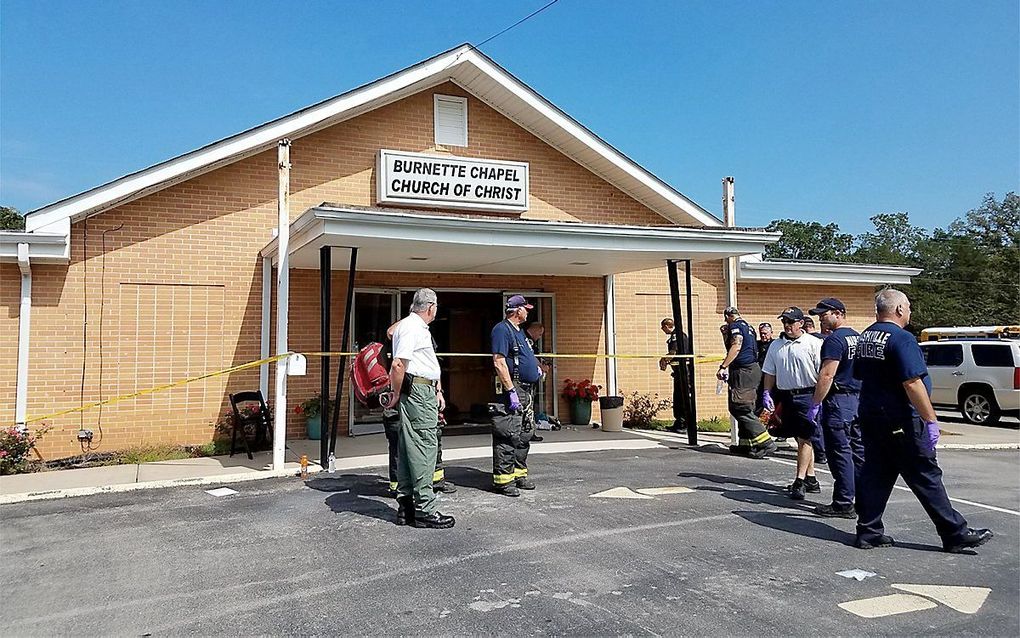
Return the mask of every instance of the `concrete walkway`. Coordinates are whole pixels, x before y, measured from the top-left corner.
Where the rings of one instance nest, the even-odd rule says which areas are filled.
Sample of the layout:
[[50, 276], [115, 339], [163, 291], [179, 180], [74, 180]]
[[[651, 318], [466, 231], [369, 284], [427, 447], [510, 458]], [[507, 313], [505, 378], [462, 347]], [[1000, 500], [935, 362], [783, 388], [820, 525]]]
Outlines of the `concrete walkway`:
[[[320, 442], [309, 440], [288, 441], [285, 469], [281, 471], [271, 471], [272, 452], [267, 451], [254, 454], [254, 460], [249, 461], [243, 452], [232, 457], [222, 456], [92, 468], [60, 470], [0, 477], [0, 503], [7, 503], [180, 485], [223, 484], [297, 474], [301, 455], [317, 460]], [[547, 454], [686, 445], [687, 437], [664, 432], [627, 431], [605, 432], [597, 429], [567, 426], [561, 430], [540, 432], [545, 441], [532, 444], [532, 454]], [[938, 447], [945, 449], [993, 449], [1020, 448], [1020, 432], [1015, 426], [985, 427], [959, 423], [942, 423], [943, 436]], [[337, 471], [385, 466], [387, 462], [386, 440], [382, 434], [355, 437], [344, 437], [337, 440]], [[491, 437], [486, 434], [449, 436], [444, 439], [444, 459], [450, 461], [491, 456]], [[699, 444], [729, 445], [729, 433], [699, 433]], [[310, 464], [309, 472], [321, 471], [317, 464]]]

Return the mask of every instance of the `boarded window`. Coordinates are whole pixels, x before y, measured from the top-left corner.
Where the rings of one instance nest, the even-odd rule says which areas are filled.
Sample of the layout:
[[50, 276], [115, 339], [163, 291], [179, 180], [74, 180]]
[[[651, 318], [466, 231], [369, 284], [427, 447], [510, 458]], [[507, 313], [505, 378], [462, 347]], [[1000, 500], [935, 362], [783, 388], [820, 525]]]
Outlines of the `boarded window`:
[[435, 141], [437, 145], [456, 146], [466, 147], [468, 143], [467, 130], [467, 99], [463, 97], [437, 95], [434, 101], [434, 115]]

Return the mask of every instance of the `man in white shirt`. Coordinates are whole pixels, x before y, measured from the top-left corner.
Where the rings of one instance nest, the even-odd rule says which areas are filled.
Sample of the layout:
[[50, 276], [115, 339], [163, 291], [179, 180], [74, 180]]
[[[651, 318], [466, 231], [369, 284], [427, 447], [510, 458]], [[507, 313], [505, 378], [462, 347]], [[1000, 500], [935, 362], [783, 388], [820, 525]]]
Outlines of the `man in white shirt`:
[[789, 488], [791, 498], [803, 501], [806, 492], [821, 492], [814, 471], [814, 453], [811, 441], [817, 428], [818, 408], [812, 402], [821, 364], [821, 340], [804, 331], [804, 313], [799, 307], [788, 307], [779, 315], [786, 338], [770, 346], [763, 365], [764, 387], [762, 399], [763, 407], [769, 411], [775, 410], [774, 391], [782, 406], [781, 418], [784, 428], [795, 436], [798, 444], [796, 480]]
[[390, 386], [394, 391], [386, 408], [398, 407], [400, 418], [397, 463], [397, 499], [398, 503], [397, 524], [434, 528], [449, 528], [454, 526], [455, 519], [437, 512], [438, 503], [432, 486], [438, 449], [437, 429], [439, 411], [446, 407], [440, 384], [440, 369], [428, 325], [436, 318], [438, 306], [436, 293], [429, 288], [418, 289], [413, 298], [409, 315], [399, 322], [393, 334], [393, 361], [390, 368]]

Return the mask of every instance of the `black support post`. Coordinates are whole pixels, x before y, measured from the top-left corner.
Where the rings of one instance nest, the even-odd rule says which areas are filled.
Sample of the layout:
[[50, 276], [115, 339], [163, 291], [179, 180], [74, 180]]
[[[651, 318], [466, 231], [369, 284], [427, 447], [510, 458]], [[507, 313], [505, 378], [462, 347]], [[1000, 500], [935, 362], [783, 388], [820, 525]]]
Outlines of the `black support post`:
[[[351, 249], [344, 322], [341, 343], [341, 352], [346, 353], [350, 347], [351, 327], [351, 320], [353, 308], [354, 291], [358, 248], [352, 247]], [[342, 354], [339, 358], [335, 398], [337, 407], [333, 414], [330, 430], [329, 453], [335, 453], [338, 428], [338, 418], [345, 377], [347, 356]], [[353, 410], [353, 405], [348, 407]]]
[[[695, 363], [693, 356], [686, 360], [687, 375], [689, 396], [687, 429], [690, 446], [697, 445], [697, 408], [695, 374]], [[693, 312], [691, 262], [688, 258], [685, 262], [685, 279], [687, 315], [687, 345], [686, 354], [694, 355]]]
[[[322, 352], [330, 352], [331, 294], [331, 246], [322, 246], [320, 250], [320, 294], [321, 312], [320, 343]], [[322, 357], [320, 362], [321, 368], [321, 376], [320, 393], [321, 399], [320, 434], [320, 464], [322, 468], [327, 468], [328, 450], [325, 425], [330, 423], [330, 404], [329, 400], [330, 392], [330, 357]]]

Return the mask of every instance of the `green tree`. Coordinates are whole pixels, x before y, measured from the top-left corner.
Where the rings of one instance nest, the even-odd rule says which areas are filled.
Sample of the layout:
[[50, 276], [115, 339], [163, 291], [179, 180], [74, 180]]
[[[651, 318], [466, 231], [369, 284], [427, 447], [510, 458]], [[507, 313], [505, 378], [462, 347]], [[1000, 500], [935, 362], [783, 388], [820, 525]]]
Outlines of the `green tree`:
[[836, 222], [823, 225], [817, 222], [805, 222], [789, 219], [771, 221], [766, 230], [780, 231], [784, 234], [779, 241], [767, 247], [765, 253], [766, 259], [783, 259], [840, 262], [848, 261], [852, 253], [853, 236], [842, 232]]
[[862, 234], [857, 240], [858, 247], [853, 256], [853, 261], [860, 263], [903, 265], [911, 265], [917, 262], [920, 245], [930, 237], [924, 229], [910, 224], [908, 214], [904, 212], [896, 213], [881, 213], [870, 218], [876, 232]]
[[0, 230], [24, 230], [25, 226], [25, 220], [18, 210], [12, 207], [0, 206]]

